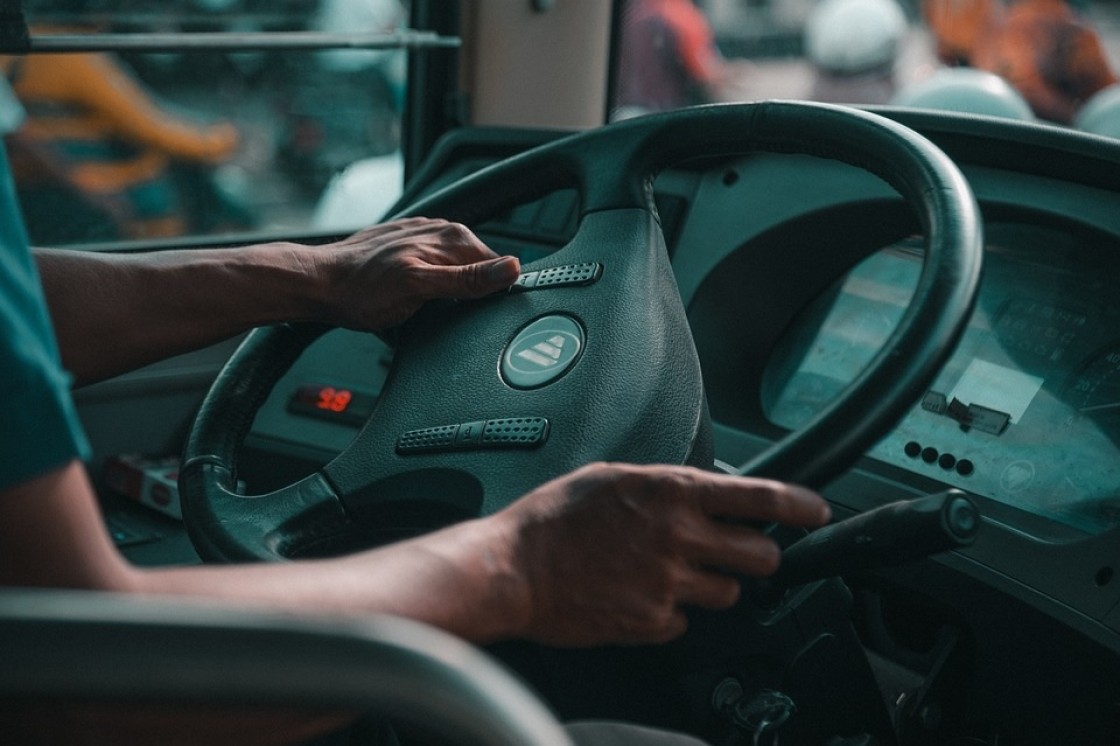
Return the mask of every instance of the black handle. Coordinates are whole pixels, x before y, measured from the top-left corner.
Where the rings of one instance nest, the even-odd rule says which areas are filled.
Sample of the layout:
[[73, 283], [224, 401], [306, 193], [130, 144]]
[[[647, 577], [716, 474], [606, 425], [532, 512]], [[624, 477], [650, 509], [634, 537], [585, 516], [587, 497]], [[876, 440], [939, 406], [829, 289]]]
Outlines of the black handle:
[[949, 490], [943, 493], [888, 504], [817, 530], [785, 549], [778, 571], [770, 577], [768, 586], [781, 588], [876, 567], [898, 564], [971, 544], [979, 530], [980, 514], [972, 500], [958, 490]]

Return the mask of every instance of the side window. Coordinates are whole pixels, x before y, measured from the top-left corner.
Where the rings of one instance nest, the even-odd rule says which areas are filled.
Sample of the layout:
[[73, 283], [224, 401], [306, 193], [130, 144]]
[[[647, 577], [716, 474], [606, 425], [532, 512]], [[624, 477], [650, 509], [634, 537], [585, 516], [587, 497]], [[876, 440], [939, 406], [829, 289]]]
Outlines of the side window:
[[[0, 67], [22, 109], [22, 122], [4, 138], [32, 243], [41, 246], [261, 233], [349, 230], [379, 219], [401, 190], [400, 124], [406, 84], [406, 53], [401, 49], [306, 48], [306, 33], [299, 44], [259, 43], [259, 32], [321, 32], [344, 35], [400, 33], [407, 25], [410, 0], [23, 0], [23, 10], [33, 38], [58, 41], [89, 33], [100, 39], [148, 39], [149, 46], [139, 50], [127, 42], [110, 49], [0, 57]], [[151, 43], [177, 33], [210, 34], [218, 49], [184, 51], [176, 41], [151, 51]]]

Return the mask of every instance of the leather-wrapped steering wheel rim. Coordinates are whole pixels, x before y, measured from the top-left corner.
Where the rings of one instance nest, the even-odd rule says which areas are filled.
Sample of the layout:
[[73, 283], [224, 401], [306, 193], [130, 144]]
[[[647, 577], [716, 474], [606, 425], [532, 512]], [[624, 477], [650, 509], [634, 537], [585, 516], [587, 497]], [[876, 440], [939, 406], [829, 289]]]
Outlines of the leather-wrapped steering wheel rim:
[[[298, 545], [353, 528], [381, 492], [406, 501], [419, 490], [407, 476], [380, 479], [363, 471], [402, 469], [431, 480], [432, 490], [476, 496], [466, 508], [493, 512], [532, 486], [589, 460], [656, 461], [710, 465], [711, 447], [701, 372], [652, 205], [652, 180], [662, 169], [687, 158], [763, 152], [801, 153], [842, 161], [876, 174], [900, 193], [920, 220], [927, 241], [923, 267], [909, 307], [880, 352], [844, 393], [806, 426], [786, 436], [739, 471], [818, 486], [848, 467], [906, 411], [953, 350], [974, 304], [982, 261], [982, 232], [978, 208], [965, 179], [949, 158], [919, 134], [885, 117], [841, 106], [774, 101], [699, 107], [631, 120], [561, 139], [486, 168], [412, 204], [399, 215], [441, 217], [473, 225], [558, 188], [576, 187], [581, 197], [580, 229], [570, 245], [524, 270], [601, 264], [602, 278], [591, 290], [549, 290], [447, 310], [438, 304], [405, 329], [404, 357], [417, 360], [387, 382], [387, 400], [349, 449], [321, 471], [272, 495], [246, 497], [235, 493], [237, 456], [256, 412], [282, 374], [324, 329], [308, 325], [280, 325], [253, 331], [219, 375], [202, 406], [187, 443], [180, 478], [184, 515], [192, 539], [204, 559], [227, 561], [274, 560], [290, 556]], [[407, 458], [391, 452], [403, 429], [443, 425], [440, 412], [409, 419], [429, 398], [414, 391], [432, 365], [446, 372], [446, 360], [464, 360], [465, 390], [486, 389], [493, 406], [472, 409], [453, 398], [443, 401], [448, 424], [491, 415], [525, 420], [539, 410], [552, 422], [552, 441], [532, 453], [510, 454], [510, 467], [491, 461], [474, 468], [462, 453], [449, 453], [446, 469], [436, 456], [399, 467]], [[576, 370], [537, 392], [519, 391], [495, 371], [496, 351], [531, 320], [569, 316], [587, 336]], [[636, 414], [598, 429], [593, 419], [603, 402], [583, 402], [604, 386]], [[627, 366], [631, 384], [616, 384], [609, 372], [592, 370], [649, 351], [655, 370]], [[556, 406], [518, 403], [548, 400], [540, 391], [560, 391], [572, 387]], [[426, 344], [453, 349], [443, 357], [424, 345], [446, 327], [447, 335]], [[620, 294], [613, 304], [593, 292]], [[540, 465], [538, 472], [525, 476], [526, 464]], [[386, 420], [393, 433], [377, 435]], [[652, 445], [631, 442], [651, 435]], [[560, 413], [577, 408], [570, 422]], [[507, 322], [511, 307], [522, 315]], [[486, 348], [474, 361], [474, 345]]]

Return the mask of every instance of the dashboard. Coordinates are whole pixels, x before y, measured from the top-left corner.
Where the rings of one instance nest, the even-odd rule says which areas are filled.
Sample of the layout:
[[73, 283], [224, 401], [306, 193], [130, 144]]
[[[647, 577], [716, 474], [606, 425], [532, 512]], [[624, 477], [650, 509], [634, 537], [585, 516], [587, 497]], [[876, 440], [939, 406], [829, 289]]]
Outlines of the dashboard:
[[[956, 350], [924, 395], [855, 468], [823, 488], [839, 516], [955, 487], [974, 497], [985, 517], [980, 537], [972, 547], [938, 557], [938, 564], [1116, 652], [1120, 652], [1120, 582], [1114, 579], [1120, 514], [1120, 298], [1114, 290], [1120, 271], [1120, 146], [1041, 127], [900, 111], [887, 113], [916, 128], [956, 159], [976, 194], [985, 222], [985, 270], [975, 311]], [[809, 156], [755, 153], [732, 159], [686, 164], [663, 173], [655, 182], [655, 200], [702, 364], [719, 460], [733, 466], [744, 462], [811, 417], [859, 373], [897, 322], [917, 278], [923, 251], [917, 223], [893, 189], [857, 168]], [[392, 364], [392, 348], [376, 337], [337, 330], [324, 336], [289, 371], [259, 413], [246, 449], [251, 490], [288, 482], [326, 462], [354, 438], [364, 417], [348, 412], [351, 401], [368, 413]], [[578, 221], [578, 195], [564, 189], [475, 227], [489, 244], [530, 264], [563, 247]], [[482, 130], [447, 145], [417, 190], [437, 186], [506, 154], [507, 133]], [[958, 605], [958, 590], [944, 590], [944, 604]]]
[[[1098, 241], [1087, 244], [1057, 230], [1021, 225], [993, 225], [988, 228], [985, 275], [978, 304], [959, 347], [917, 406], [869, 454], [875, 459], [1095, 535], [1120, 524], [1120, 307], [1112, 285], [1120, 273], [1119, 247]], [[804, 425], [861, 371], [897, 324], [920, 270], [921, 244], [902, 242], [871, 256], [815, 302], [774, 352], [764, 378], [762, 407], [772, 422], [791, 429]]]

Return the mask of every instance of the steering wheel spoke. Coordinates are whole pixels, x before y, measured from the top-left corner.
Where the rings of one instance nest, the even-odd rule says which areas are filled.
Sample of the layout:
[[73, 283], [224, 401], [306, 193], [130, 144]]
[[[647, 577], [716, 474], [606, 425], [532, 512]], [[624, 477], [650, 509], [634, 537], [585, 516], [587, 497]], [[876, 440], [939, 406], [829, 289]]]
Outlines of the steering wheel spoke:
[[262, 495], [247, 496], [238, 494], [231, 489], [232, 476], [226, 468], [213, 462], [196, 461], [186, 464], [179, 474], [182, 490], [201, 491], [206, 494], [206, 500], [194, 500], [184, 503], [184, 516], [192, 541], [204, 558], [233, 561], [275, 560], [291, 556], [294, 549], [300, 549], [353, 532], [355, 528], [333, 488], [320, 471], [277, 491]]

